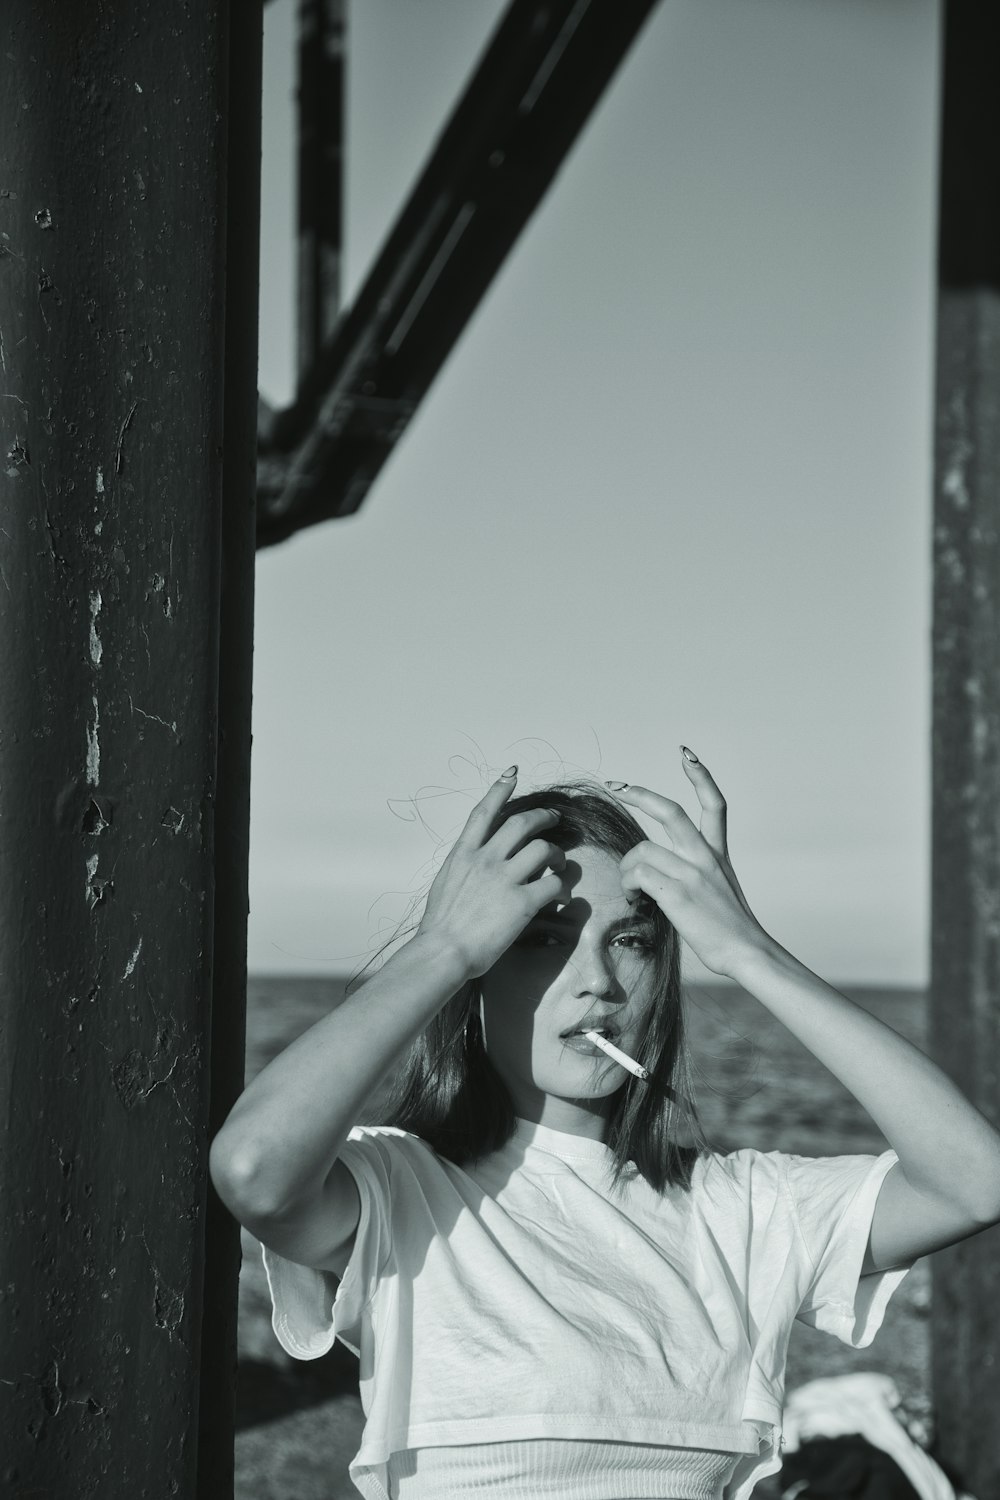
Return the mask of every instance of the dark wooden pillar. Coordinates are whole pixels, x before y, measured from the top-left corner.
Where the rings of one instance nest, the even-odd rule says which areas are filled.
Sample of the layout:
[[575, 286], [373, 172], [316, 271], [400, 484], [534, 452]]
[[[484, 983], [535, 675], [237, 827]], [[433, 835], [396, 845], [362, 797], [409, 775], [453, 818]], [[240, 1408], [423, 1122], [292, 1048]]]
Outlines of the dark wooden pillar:
[[[936, 1058], [989, 1120], [1000, 1125], [1000, 89], [1000, 15], [977, 0], [947, 0], [945, 16], [940, 206], [935, 467], [933, 696], [932, 1047]], [[940, 1457], [976, 1497], [1000, 1496], [1000, 1446], [996, 1418], [1000, 1405], [1000, 1230], [991, 1229], [933, 1257], [932, 1378]]]
[[[211, 1074], [207, 1140], [213, 1139], [243, 1089], [245, 1064], [252, 667], [254, 600], [261, 121], [263, 21], [261, 0], [242, 0], [234, 9], [229, 41], [225, 366], [218, 696], [218, 733], [215, 794], [214, 951], [210, 1042]], [[198, 1500], [225, 1500], [233, 1494], [239, 1273], [241, 1260], [240, 1228], [207, 1182], [203, 1316], [200, 1361]], [[207, 1179], [207, 1154], [199, 1159]]]
[[[0, 1048], [0, 1350], [0, 1490], [6, 1496], [194, 1496], [197, 1487], [201, 1336], [220, 1327], [220, 1314], [204, 1308], [209, 1113], [224, 1115], [236, 1068], [230, 1055], [212, 1091], [212, 1043], [241, 1057], [246, 895], [246, 796], [249, 756], [249, 607], [252, 597], [253, 433], [257, 225], [246, 183], [229, 204], [226, 160], [231, 147], [257, 165], [254, 119], [260, 100], [237, 88], [243, 120], [229, 128], [229, 0], [178, 8], [141, 0], [124, 7], [9, 0], [3, 15], [4, 84], [0, 96], [0, 410], [3, 497], [0, 524], [0, 992], [3, 1032]], [[213, 992], [226, 995], [232, 1038], [213, 1027]], [[233, 16], [252, 36], [260, 8], [243, 4]], [[208, 1421], [217, 1451], [233, 1444], [217, 1416]]]

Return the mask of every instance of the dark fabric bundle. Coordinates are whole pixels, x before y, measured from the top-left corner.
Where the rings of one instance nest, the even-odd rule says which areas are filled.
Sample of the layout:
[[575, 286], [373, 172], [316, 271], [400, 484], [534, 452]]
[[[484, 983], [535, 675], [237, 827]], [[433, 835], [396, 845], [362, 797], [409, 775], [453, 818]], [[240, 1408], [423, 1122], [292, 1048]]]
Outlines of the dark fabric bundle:
[[788, 1500], [855, 1500], [920, 1500], [919, 1495], [893, 1458], [856, 1433], [832, 1438], [815, 1438], [784, 1457], [781, 1473], [782, 1495]]

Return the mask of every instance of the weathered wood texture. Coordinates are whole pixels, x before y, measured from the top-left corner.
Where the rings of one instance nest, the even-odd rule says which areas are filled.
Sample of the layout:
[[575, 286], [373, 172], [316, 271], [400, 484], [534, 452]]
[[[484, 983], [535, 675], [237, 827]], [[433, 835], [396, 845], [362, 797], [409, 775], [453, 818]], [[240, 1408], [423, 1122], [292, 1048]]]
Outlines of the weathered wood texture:
[[[256, 455], [262, 62], [263, 22], [261, 0], [240, 0], [230, 32], [226, 214], [226, 293], [224, 423], [217, 769], [215, 792], [215, 921], [211, 1024], [211, 1082], [207, 1140], [213, 1139], [244, 1086], [246, 1022], [251, 709], [256, 507]], [[198, 1500], [225, 1500], [233, 1494], [239, 1276], [241, 1259], [240, 1227], [207, 1184], [203, 1317], [200, 1358]]]
[[[1000, 19], [995, 9], [972, 0], [950, 0], [946, 8], [941, 174], [935, 438], [931, 1046], [934, 1056], [984, 1114], [1000, 1126], [1000, 198], [996, 189], [1000, 171]], [[1000, 1406], [1000, 1230], [991, 1229], [933, 1257], [932, 1383], [940, 1456], [976, 1497], [1000, 1496], [1000, 1447], [995, 1416]]]
[[[0, 1005], [0, 1115], [7, 1129], [0, 1148], [0, 1434], [0, 1491], [9, 1496], [189, 1497], [195, 1495], [207, 1186], [213, 972], [230, 975], [231, 1049], [240, 1055], [246, 899], [246, 799], [249, 751], [247, 590], [252, 602], [253, 370], [236, 374], [224, 400], [228, 0], [181, 8], [137, 0], [125, 7], [8, 0], [3, 13], [4, 88], [0, 89], [0, 416], [3, 462], [0, 531]], [[232, 278], [247, 306], [229, 311], [255, 325], [255, 277], [242, 266]], [[249, 217], [229, 260], [256, 254], [257, 223]], [[219, 610], [240, 595], [239, 642]], [[232, 684], [219, 700], [220, 640]], [[223, 542], [223, 522], [248, 534]], [[254, 26], [254, 8], [242, 6], [239, 24]], [[232, 1095], [234, 1064], [230, 1056], [223, 1077]], [[223, 497], [223, 455], [233, 475]], [[223, 950], [213, 949], [218, 914]]]

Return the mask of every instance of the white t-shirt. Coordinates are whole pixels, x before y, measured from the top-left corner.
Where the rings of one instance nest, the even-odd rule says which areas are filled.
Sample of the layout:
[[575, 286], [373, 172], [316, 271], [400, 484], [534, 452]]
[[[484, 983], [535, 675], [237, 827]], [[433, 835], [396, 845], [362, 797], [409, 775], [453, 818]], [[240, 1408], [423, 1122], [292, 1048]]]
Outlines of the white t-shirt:
[[515, 1135], [498, 1151], [459, 1169], [412, 1134], [390, 1127], [354, 1127], [340, 1157], [356, 1179], [362, 1208], [354, 1249], [342, 1280], [263, 1250], [277, 1339], [297, 1359], [319, 1358], [338, 1336], [360, 1359], [360, 1392], [366, 1423], [350, 1477], [369, 1500], [385, 1500], [387, 1459], [398, 1450], [540, 1438], [586, 1439], [724, 1450], [743, 1454], [725, 1491], [726, 1500], [746, 1500], [758, 1479], [778, 1468], [787, 1343], [794, 1317], [857, 1347], [868, 1346], [880, 1326], [887, 1303], [909, 1266], [859, 1278], [875, 1202], [896, 1153], [810, 1158], [750, 1149], [698, 1157], [690, 1187], [655, 1192], [638, 1173], [622, 1189], [612, 1190], [607, 1170], [612, 1151], [602, 1143], [519, 1120]]

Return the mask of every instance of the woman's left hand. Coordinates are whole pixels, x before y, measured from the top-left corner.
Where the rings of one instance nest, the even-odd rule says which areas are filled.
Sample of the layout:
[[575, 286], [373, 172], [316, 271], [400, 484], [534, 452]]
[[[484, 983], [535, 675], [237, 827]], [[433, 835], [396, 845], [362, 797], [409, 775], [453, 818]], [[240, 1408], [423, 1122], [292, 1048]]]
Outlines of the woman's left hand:
[[701, 807], [700, 832], [680, 804], [644, 787], [629, 785], [613, 794], [621, 801], [651, 816], [661, 825], [670, 842], [670, 849], [648, 839], [634, 846], [620, 861], [622, 887], [629, 900], [642, 892], [652, 899], [708, 970], [735, 979], [742, 958], [773, 944], [750, 910], [731, 864], [727, 847], [726, 802], [710, 773], [699, 761], [691, 762], [682, 754], [682, 766], [694, 788]]

